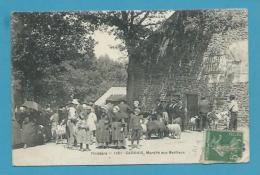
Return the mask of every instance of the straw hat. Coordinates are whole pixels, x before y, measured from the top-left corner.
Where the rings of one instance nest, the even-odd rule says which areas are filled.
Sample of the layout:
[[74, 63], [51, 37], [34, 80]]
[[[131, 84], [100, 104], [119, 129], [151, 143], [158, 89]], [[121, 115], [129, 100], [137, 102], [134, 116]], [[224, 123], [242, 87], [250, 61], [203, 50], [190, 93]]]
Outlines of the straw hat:
[[82, 106], [84, 110], [90, 110], [93, 109], [89, 106], [85, 104], [82, 105]]
[[113, 110], [119, 111], [121, 109], [117, 106], [115, 106], [114, 105]]
[[80, 103], [79, 104], [78, 99], [73, 99], [71, 103], [77, 105], [81, 104]]

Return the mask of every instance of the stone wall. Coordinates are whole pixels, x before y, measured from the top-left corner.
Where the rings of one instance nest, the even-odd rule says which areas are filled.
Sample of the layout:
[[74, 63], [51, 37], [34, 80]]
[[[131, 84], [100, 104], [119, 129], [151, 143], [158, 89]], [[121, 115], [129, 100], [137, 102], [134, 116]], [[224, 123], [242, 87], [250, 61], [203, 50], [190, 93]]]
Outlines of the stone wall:
[[[131, 99], [137, 99], [141, 101], [143, 109], [148, 111], [152, 109], [155, 103], [156, 99], [169, 99], [179, 96], [186, 106], [186, 94], [195, 94], [199, 97], [204, 96], [208, 97], [211, 103], [213, 110], [226, 110], [229, 94], [236, 94], [240, 109], [239, 113], [241, 124], [247, 124], [249, 111], [248, 102], [248, 90], [247, 67], [247, 30], [247, 23], [244, 25], [236, 25], [237, 20], [242, 20], [247, 21], [247, 11], [240, 11], [235, 10], [228, 12], [232, 19], [229, 21], [234, 23], [234, 28], [228, 24], [222, 25], [223, 30], [215, 31], [212, 29], [205, 32], [205, 28], [211, 28], [205, 21], [205, 17], [210, 12], [206, 11], [178, 11], [152, 36], [147, 40], [143, 47], [138, 60], [136, 62], [134, 71], [135, 77], [134, 95]], [[190, 22], [191, 17], [195, 21], [200, 19], [197, 26], [190, 29]], [[233, 43], [243, 43], [241, 44], [235, 44]]]

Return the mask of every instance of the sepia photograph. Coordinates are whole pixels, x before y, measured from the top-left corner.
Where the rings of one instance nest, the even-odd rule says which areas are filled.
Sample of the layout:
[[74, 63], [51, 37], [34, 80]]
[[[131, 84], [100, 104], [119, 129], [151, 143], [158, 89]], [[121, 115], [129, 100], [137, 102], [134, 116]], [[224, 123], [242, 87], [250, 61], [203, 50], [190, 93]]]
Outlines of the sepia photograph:
[[11, 21], [12, 91], [12, 140], [12, 162], [14, 166], [113, 165], [138, 164], [245, 163], [250, 161], [249, 127], [248, 46], [248, 11], [244, 9], [202, 9], [200, 10], [166, 10], [162, 11], [148, 10], [57, 12], [13, 12]]

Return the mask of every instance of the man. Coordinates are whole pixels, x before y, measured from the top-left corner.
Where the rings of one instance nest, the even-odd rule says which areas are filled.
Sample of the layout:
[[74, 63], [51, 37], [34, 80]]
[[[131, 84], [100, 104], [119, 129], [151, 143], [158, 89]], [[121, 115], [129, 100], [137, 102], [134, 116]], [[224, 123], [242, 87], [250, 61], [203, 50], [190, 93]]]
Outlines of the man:
[[127, 136], [127, 134], [129, 130], [129, 119], [130, 107], [126, 104], [124, 99], [122, 99], [120, 103], [119, 105], [118, 103], [118, 106], [120, 110], [121, 111], [119, 111], [122, 116], [123, 117], [125, 122], [126, 122], [126, 125], [124, 129], [126, 138]]
[[140, 102], [138, 100], [134, 100], [133, 105], [133, 110], [137, 108], [140, 109]]
[[179, 100], [177, 103], [177, 107], [176, 105], [175, 109], [177, 116], [178, 117], [173, 120], [173, 123], [178, 124], [180, 124], [181, 128], [181, 131], [184, 131], [186, 129], [185, 124], [185, 107], [184, 109], [182, 100]]
[[79, 104], [79, 102], [77, 100], [73, 99], [68, 109], [68, 115], [67, 126], [69, 131], [68, 146], [69, 149], [73, 149], [72, 148], [75, 143], [76, 139], [76, 132], [75, 134], [77, 119], [78, 121], [78, 114], [76, 109]]
[[231, 118], [230, 119], [229, 129], [232, 130], [236, 131], [237, 129], [237, 124], [238, 108], [238, 104], [236, 100], [234, 95], [230, 95], [230, 102], [228, 108]]
[[168, 109], [168, 105], [166, 100], [164, 99], [162, 99], [160, 104], [162, 104], [158, 107], [158, 111], [156, 112], [160, 113], [158, 114], [162, 116], [163, 120], [165, 123], [167, 125], [169, 121], [168, 111], [167, 107]]
[[176, 110], [177, 112], [178, 103], [173, 99], [171, 99], [169, 104], [167, 108], [167, 110], [169, 117], [169, 123], [172, 124], [174, 119], [176, 119], [178, 116]]
[[55, 114], [52, 114], [50, 118], [51, 126], [51, 139], [52, 139], [56, 138], [57, 132], [56, 134], [57, 130], [57, 126], [59, 125], [59, 121], [60, 119], [59, 118], [58, 109], [54, 111], [58, 111], [53, 113]]
[[205, 97], [201, 97], [201, 99], [198, 105], [199, 110], [200, 124], [199, 129], [200, 127], [200, 131], [203, 131], [206, 127], [207, 129], [207, 115], [210, 110], [210, 107], [209, 102]]

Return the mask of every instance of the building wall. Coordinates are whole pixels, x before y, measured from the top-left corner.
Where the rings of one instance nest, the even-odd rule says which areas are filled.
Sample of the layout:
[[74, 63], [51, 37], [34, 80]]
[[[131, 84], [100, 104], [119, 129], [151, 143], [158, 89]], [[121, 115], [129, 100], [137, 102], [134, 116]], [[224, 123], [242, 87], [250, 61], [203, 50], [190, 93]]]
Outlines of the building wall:
[[[186, 106], [186, 94], [195, 94], [199, 97], [204, 96], [208, 97], [212, 106], [213, 110], [226, 110], [229, 94], [236, 94], [240, 109], [239, 114], [240, 120], [239, 124], [247, 124], [249, 111], [248, 100], [248, 77], [247, 28], [247, 24], [240, 26], [226, 29], [220, 32], [205, 32], [202, 28], [206, 26], [201, 22], [199, 28], [186, 32], [187, 25], [186, 21], [191, 18], [201, 17], [208, 12], [192, 11], [177, 11], [161, 28], [158, 33], [148, 39], [138, 61], [135, 66], [135, 80], [134, 99], [139, 99], [143, 108], [148, 111], [154, 107], [156, 99], [161, 99], [180, 98]], [[247, 12], [243, 11], [240, 13], [234, 12], [233, 19], [247, 19]]]

